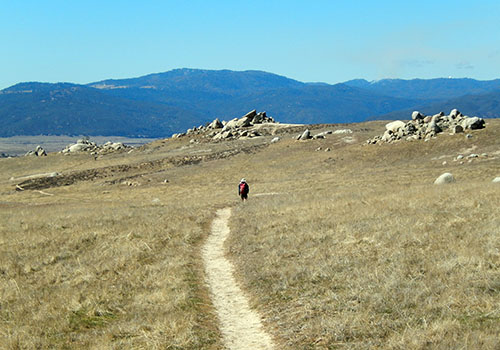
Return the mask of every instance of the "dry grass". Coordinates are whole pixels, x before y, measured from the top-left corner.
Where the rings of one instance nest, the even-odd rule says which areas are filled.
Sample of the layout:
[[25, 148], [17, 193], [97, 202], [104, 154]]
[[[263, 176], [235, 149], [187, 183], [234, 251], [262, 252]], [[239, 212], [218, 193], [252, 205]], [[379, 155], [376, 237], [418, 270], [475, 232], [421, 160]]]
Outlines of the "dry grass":
[[[281, 181], [280, 195], [255, 198], [234, 211], [230, 247], [234, 262], [239, 266], [241, 280], [254, 297], [253, 302], [265, 315], [269, 326], [274, 329], [283, 349], [451, 349], [499, 349], [500, 324], [500, 188], [491, 182], [500, 168], [499, 158], [458, 165], [449, 157], [436, 161], [431, 159], [447, 154], [458, 155], [465, 144], [463, 137], [447, 136], [429, 143], [337, 148], [327, 156], [323, 154], [314, 155], [292, 144], [286, 156], [286, 169], [267, 167], [266, 177]], [[500, 129], [475, 134], [476, 153], [500, 151]], [[457, 184], [441, 187], [432, 185], [433, 180], [444, 171], [451, 171], [457, 178]], [[450, 164], [442, 166], [443, 159], [447, 159]], [[271, 162], [267, 154], [263, 162]]]
[[83, 183], [66, 187], [46, 189], [50, 196], [34, 191], [6, 193], [0, 207], [0, 349], [221, 349], [220, 337], [205, 286], [198, 250], [209, 229], [216, 207], [211, 203], [203, 202], [189, 193], [199, 191], [201, 186], [191, 182], [184, 169], [178, 175], [180, 179], [166, 185], [159, 181], [151, 186], [131, 187], [98, 183]]
[[[57, 171], [62, 173], [127, 164], [141, 164], [171, 157], [229, 151], [259, 144], [263, 140], [191, 145], [188, 140], [158, 141], [130, 154], [111, 155], [96, 160], [86, 155], [68, 156], [52, 155], [46, 158], [0, 159], [0, 349], [223, 349], [204, 280], [199, 251], [217, 208], [233, 205], [232, 238], [228, 245], [239, 272], [239, 278], [283, 349], [379, 348], [383, 349], [498, 348], [500, 289], [500, 211], [500, 188], [490, 182], [498, 174], [500, 154], [460, 164], [452, 158], [466, 152], [494, 154], [500, 150], [500, 122], [494, 121], [468, 141], [462, 135], [441, 137], [430, 142], [374, 146], [346, 143], [341, 135], [311, 142], [295, 142], [292, 134], [282, 134], [283, 140], [264, 149], [253, 149], [228, 158], [178, 167], [158, 165], [65, 186], [37, 191], [14, 192], [10, 177]], [[381, 122], [350, 126], [359, 144], [384, 128]], [[250, 200], [242, 205], [236, 197], [236, 183], [245, 176], [251, 185]], [[453, 172], [458, 183], [439, 188], [430, 184], [444, 171]], [[137, 187], [125, 186], [111, 180], [140, 174]], [[316, 151], [318, 147], [331, 148], [331, 152]]]

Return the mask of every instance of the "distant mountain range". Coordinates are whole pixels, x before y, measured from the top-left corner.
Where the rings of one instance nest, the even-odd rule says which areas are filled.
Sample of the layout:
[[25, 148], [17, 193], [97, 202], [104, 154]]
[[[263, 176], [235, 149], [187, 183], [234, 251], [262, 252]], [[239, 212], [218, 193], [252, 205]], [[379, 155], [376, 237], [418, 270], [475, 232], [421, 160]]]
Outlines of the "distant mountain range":
[[409, 80], [389, 79], [372, 82], [359, 79], [333, 85], [322, 83], [305, 83], [274, 74], [258, 71], [248, 71], [177, 69], [170, 71], [136, 78], [116, 80], [106, 80], [85, 85], [66, 83], [21, 83], [0, 91], [0, 136], [29, 135], [91, 135], [141, 137], [164, 137], [191, 127], [206, 123], [216, 118], [228, 120], [242, 115], [252, 109], [265, 111], [279, 121], [293, 123], [336, 123], [357, 122], [369, 119], [408, 119], [412, 110], [417, 109], [430, 114], [457, 108], [467, 114], [485, 117], [500, 117], [500, 80], [481, 81], [470, 79], [451, 79]]

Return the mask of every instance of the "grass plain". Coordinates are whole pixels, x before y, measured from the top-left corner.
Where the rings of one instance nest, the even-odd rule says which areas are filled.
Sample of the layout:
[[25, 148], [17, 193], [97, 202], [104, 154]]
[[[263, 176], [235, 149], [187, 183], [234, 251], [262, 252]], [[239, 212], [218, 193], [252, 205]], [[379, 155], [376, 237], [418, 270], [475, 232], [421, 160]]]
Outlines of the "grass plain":
[[[473, 131], [470, 139], [457, 135], [439, 135], [435, 140], [379, 145], [364, 145], [365, 140], [382, 132], [384, 123], [376, 122], [349, 125], [353, 135], [330, 135], [324, 140], [294, 141], [297, 131], [281, 133], [282, 141], [269, 145], [270, 137], [219, 143], [201, 142], [189, 143], [190, 139], [159, 140], [128, 153], [109, 154], [98, 159], [85, 155], [0, 159], [0, 344], [7, 349], [223, 349], [216, 319], [204, 281], [200, 250], [217, 208], [234, 206], [228, 252], [238, 270], [237, 277], [266, 322], [280, 349], [497, 349], [500, 345], [500, 186], [491, 182], [500, 173], [500, 119], [491, 119], [484, 130]], [[16, 178], [55, 171], [76, 179], [68, 184], [15, 192]], [[251, 185], [250, 200], [245, 203], [238, 202], [236, 184], [244, 176]], [[451, 172], [458, 181], [446, 186], [433, 186], [433, 180], [443, 172]], [[456, 161], [456, 157], [473, 153], [483, 156]], [[316, 126], [320, 130], [347, 126]]]

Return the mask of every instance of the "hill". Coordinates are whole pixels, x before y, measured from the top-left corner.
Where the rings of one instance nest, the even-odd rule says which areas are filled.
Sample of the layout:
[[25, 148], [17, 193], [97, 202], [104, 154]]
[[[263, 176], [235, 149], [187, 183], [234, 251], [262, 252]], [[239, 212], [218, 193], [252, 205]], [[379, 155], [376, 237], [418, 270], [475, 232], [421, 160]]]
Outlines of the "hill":
[[[0, 343], [4, 349], [225, 349], [223, 334], [207, 284], [207, 273], [202, 258], [204, 244], [210, 236], [217, 210], [231, 207], [230, 230], [223, 253], [235, 266], [232, 275], [249, 298], [251, 308], [262, 314], [262, 323], [279, 349], [450, 349], [463, 348], [483, 350], [499, 348], [500, 189], [492, 180], [500, 175], [500, 119], [490, 119], [484, 129], [453, 135], [442, 133], [430, 140], [369, 145], [365, 141], [384, 132], [386, 122], [377, 121], [346, 125], [275, 126], [280, 128], [261, 137], [218, 142], [199, 134], [160, 140], [134, 149], [95, 156], [88, 153], [0, 159]], [[331, 133], [322, 138], [298, 141], [294, 138], [307, 127], [314, 134], [328, 130], [349, 129], [353, 133]], [[235, 191], [240, 178], [245, 177], [250, 185], [249, 200], [242, 204]], [[444, 172], [452, 173], [457, 182], [439, 187], [432, 183]], [[236, 315], [240, 305], [230, 305]]]
[[459, 79], [445, 78], [438, 78], [436, 79], [414, 79], [410, 80], [396, 79], [385, 79], [369, 82], [363, 79], [358, 79], [345, 82], [346, 85], [363, 89], [383, 95], [404, 98], [410, 98], [430, 101], [448, 100], [467, 95], [478, 95], [483, 94], [497, 90], [500, 90], [500, 79], [486, 81], [482, 81], [466, 78]]
[[475, 116], [486, 118], [500, 118], [500, 90], [489, 92], [489, 93], [474, 95], [467, 95], [447, 100], [419, 106], [413, 108], [396, 111], [370, 118], [372, 120], [385, 120], [410, 119], [413, 110], [417, 110], [428, 115], [443, 111], [447, 113], [451, 110], [455, 108], [459, 109], [464, 115]]
[[171, 134], [176, 130], [195, 123], [198, 119], [193, 113], [173, 106], [147, 101], [135, 101], [105, 94], [99, 90], [85, 86], [67, 83], [50, 84], [46, 83], [21, 83], [7, 89], [0, 91], [0, 121], [2, 125], [0, 136], [29, 135], [114, 135], [134, 137], [159, 137]]
[[207, 118], [199, 123], [204, 123], [217, 117], [226, 120], [238, 117], [253, 109], [264, 110], [281, 121], [288, 123], [335, 123], [361, 121], [372, 115], [377, 115], [405, 107], [421, 104], [421, 100], [390, 97], [341, 84], [332, 85], [326, 84], [308, 84], [277, 75], [260, 71], [246, 71], [238, 72], [226, 70], [217, 71], [190, 69], [177, 69], [172, 71], [131, 79], [109, 80], [88, 84], [112, 95], [135, 100], [153, 101], [164, 103], [181, 108], [188, 108]]
[[[136, 137], [161, 137], [209, 122], [216, 118], [227, 120], [238, 117], [253, 109], [265, 111], [279, 121], [286, 123], [334, 123], [359, 122], [367, 119], [394, 118], [388, 113], [412, 110], [427, 106], [431, 109], [441, 106], [466, 106], [463, 110], [481, 116], [500, 116], [493, 88], [498, 88], [500, 80], [478, 81], [472, 79], [384, 80], [370, 83], [364, 80], [349, 81], [344, 84], [305, 83], [274, 74], [258, 71], [246, 71], [183, 69], [176, 69], [168, 72], [147, 75], [143, 77], [95, 82], [85, 86], [67, 83], [50, 84], [46, 83], [22, 83], [0, 91], [0, 122], [4, 126], [0, 131], [0, 136], [25, 135], [65, 135], [72, 134], [105, 135]], [[472, 94], [482, 93], [473, 101]], [[472, 96], [465, 98], [466, 93]]]

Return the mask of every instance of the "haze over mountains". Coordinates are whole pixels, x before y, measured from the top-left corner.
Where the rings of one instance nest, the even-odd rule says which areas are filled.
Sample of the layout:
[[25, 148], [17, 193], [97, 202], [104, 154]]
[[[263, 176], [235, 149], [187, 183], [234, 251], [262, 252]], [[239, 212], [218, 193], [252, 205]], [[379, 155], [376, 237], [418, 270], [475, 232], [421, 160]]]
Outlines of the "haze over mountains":
[[260, 71], [248, 71], [177, 69], [130, 79], [108, 80], [82, 85], [67, 83], [21, 83], [0, 91], [0, 136], [29, 135], [91, 135], [141, 137], [165, 137], [196, 125], [204, 124], [216, 118], [228, 120], [242, 115], [252, 109], [265, 111], [280, 122], [297, 123], [336, 123], [357, 122], [369, 119], [408, 119], [412, 110], [417, 109], [429, 114], [457, 108], [466, 114], [484, 117], [500, 117], [500, 80], [480, 81], [472, 79], [450, 79], [410, 80], [388, 79], [372, 82], [359, 79], [333, 85], [321, 83], [305, 83], [277, 75]]

